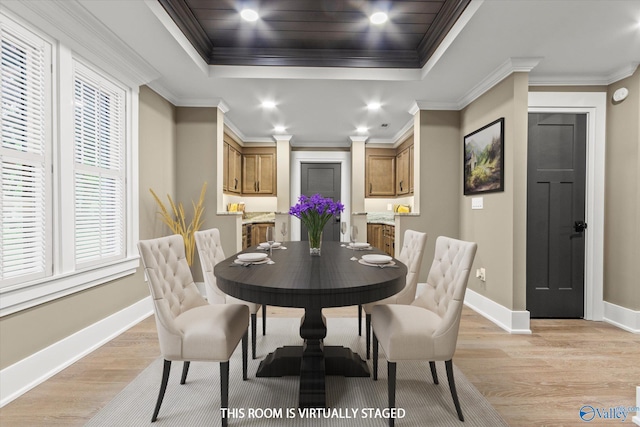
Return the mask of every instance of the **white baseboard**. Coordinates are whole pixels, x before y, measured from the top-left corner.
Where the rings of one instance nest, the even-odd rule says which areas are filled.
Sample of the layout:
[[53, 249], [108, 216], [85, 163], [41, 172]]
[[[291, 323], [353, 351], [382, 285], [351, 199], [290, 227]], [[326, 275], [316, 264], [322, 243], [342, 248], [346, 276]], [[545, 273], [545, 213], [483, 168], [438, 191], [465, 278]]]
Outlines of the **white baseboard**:
[[54, 344], [0, 371], [0, 407], [4, 406], [109, 341], [153, 313], [152, 298], [148, 297]]
[[606, 322], [625, 330], [636, 334], [640, 333], [640, 311], [636, 311], [604, 301], [604, 315], [603, 320]]
[[531, 334], [530, 325], [530, 313], [527, 311], [513, 311], [474, 291], [467, 288], [465, 296], [464, 304], [491, 321], [506, 331], [513, 334]]

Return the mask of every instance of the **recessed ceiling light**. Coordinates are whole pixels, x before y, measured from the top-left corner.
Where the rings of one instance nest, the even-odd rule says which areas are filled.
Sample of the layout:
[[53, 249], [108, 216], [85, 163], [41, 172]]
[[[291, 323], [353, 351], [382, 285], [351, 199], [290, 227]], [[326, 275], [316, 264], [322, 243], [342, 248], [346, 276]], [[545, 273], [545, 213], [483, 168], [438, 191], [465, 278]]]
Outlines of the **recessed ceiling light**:
[[384, 12], [374, 12], [370, 17], [370, 22], [376, 25], [379, 25], [385, 23], [388, 19], [388, 15]]
[[285, 126], [279, 125], [278, 125], [274, 127], [274, 131], [277, 132], [284, 132], [286, 130]]
[[368, 128], [363, 126], [361, 126], [356, 129], [356, 131], [359, 133], [366, 133], [368, 130]]
[[367, 109], [371, 110], [373, 111], [378, 110], [381, 108], [381, 104], [378, 102], [372, 102], [368, 104], [367, 105]]
[[246, 8], [240, 12], [241, 17], [245, 20], [251, 22], [257, 21], [259, 19], [259, 15], [258, 14], [255, 10]]
[[276, 104], [274, 101], [268, 100], [266, 100], [261, 103], [262, 107], [267, 109], [271, 109], [275, 108]]

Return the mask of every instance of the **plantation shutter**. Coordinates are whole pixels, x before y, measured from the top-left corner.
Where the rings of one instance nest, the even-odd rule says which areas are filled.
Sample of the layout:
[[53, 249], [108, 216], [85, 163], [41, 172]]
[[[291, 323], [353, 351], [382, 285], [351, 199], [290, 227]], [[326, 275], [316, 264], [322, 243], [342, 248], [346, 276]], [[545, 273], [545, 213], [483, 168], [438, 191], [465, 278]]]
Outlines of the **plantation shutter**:
[[75, 256], [76, 264], [96, 263], [123, 257], [125, 244], [124, 220], [125, 208], [125, 176], [124, 91], [76, 62], [74, 76], [74, 160], [75, 224]]
[[9, 26], [6, 21], [0, 21], [0, 42], [1, 84], [0, 93], [2, 109], [0, 132], [2, 144], [0, 149], [1, 167], [1, 188], [0, 201], [2, 213], [0, 219], [1, 244], [0, 251], [0, 278], [2, 285], [6, 285], [39, 278], [51, 273], [50, 253], [47, 249], [50, 245], [47, 224], [47, 202], [49, 198], [47, 115], [49, 98], [50, 76], [47, 72], [50, 66], [49, 51], [50, 45], [17, 27]]

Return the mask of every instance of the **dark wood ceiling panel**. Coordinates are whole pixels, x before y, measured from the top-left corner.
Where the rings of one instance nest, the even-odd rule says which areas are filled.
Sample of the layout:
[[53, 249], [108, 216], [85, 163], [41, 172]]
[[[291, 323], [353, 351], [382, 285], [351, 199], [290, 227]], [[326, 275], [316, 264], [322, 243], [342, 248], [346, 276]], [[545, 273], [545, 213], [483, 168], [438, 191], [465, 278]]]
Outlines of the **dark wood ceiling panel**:
[[[210, 64], [263, 65], [330, 66], [416, 68], [421, 67], [429, 58], [471, 0], [405, 0], [385, 2], [362, 0], [158, 0], [205, 60]], [[370, 25], [368, 15], [386, 6], [390, 21], [381, 27]], [[244, 22], [239, 16], [239, 10], [244, 7], [253, 7], [260, 12], [260, 20], [254, 23]]]

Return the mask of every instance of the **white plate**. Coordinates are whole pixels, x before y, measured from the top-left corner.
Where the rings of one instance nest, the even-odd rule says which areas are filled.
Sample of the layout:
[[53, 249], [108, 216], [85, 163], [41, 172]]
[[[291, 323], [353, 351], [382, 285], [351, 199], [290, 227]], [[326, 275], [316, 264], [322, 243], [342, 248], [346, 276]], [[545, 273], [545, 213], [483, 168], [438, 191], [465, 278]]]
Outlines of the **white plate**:
[[392, 257], [386, 255], [372, 254], [367, 254], [369, 255], [364, 255], [360, 258], [368, 263], [373, 264], [386, 264], [392, 261]]
[[251, 252], [252, 253], [247, 253], [239, 254], [236, 258], [242, 262], [254, 262], [261, 261], [267, 258], [267, 254], [263, 253]]
[[[264, 249], [268, 249], [269, 247], [269, 243], [267, 242], [262, 242], [264, 243], [260, 243], [259, 246], [260, 247]], [[280, 242], [275, 242], [272, 244], [272, 248], [277, 248], [282, 245], [281, 244]]]
[[[249, 262], [249, 264], [254, 265], [259, 265], [263, 264], [268, 263], [271, 261], [269, 258], [265, 258], [265, 259], [259, 261]], [[234, 260], [234, 262], [235, 264], [244, 265], [248, 263], [239, 259]]]
[[371, 245], [369, 243], [361, 242], [356, 242], [351, 244], [348, 246], [358, 249], [363, 248], [367, 248]]

